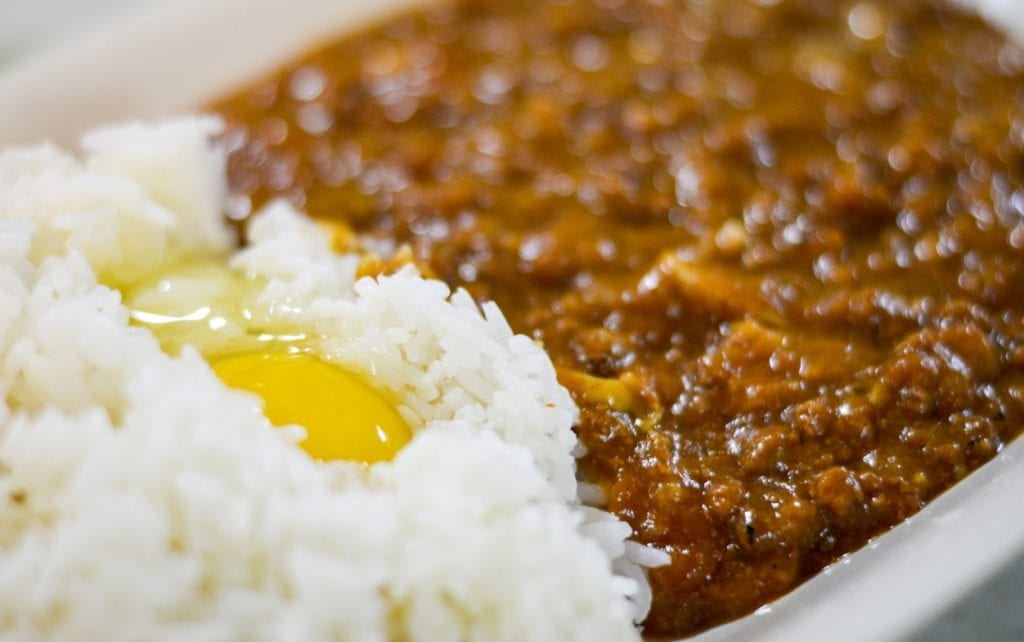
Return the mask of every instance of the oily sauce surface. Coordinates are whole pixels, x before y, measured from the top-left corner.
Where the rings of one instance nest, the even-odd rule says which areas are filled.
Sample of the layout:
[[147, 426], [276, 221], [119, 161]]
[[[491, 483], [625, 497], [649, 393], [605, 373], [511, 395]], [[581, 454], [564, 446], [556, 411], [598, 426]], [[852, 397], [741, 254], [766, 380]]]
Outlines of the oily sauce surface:
[[378, 244], [409, 243], [417, 259], [447, 281], [500, 304], [515, 329], [541, 340], [582, 408], [583, 475], [604, 488], [610, 509], [631, 523], [638, 538], [671, 554], [672, 563], [650, 573], [656, 599], [645, 629], [650, 635], [684, 635], [750, 612], [905, 518], [991, 457], [1021, 430], [1024, 402], [1024, 54], [975, 18], [931, 0], [496, 0], [466, 1], [408, 16], [323, 49], [216, 107], [229, 120], [231, 215], [241, 221], [268, 198], [283, 195], [316, 216], [344, 222]]

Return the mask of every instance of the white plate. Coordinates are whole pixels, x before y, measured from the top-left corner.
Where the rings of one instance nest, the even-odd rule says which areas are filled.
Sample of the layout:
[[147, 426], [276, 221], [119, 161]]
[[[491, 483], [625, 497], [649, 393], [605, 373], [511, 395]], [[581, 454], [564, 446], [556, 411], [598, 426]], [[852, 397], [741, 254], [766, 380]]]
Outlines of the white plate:
[[[51, 139], [64, 143], [73, 142], [78, 132], [104, 122], [160, 116], [194, 109], [252, 80], [286, 60], [326, 40], [423, 0], [219, 0], [187, 0], [161, 6], [112, 30], [73, 42], [0, 77], [0, 144]], [[897, 639], [911, 635], [996, 572], [1024, 554], [1024, 440], [1018, 440], [986, 465], [904, 524], [836, 564], [785, 597], [746, 618], [710, 631], [696, 639], [706, 642], [730, 639], [855, 641]], [[1023, 0], [990, 0], [989, 8], [1024, 31], [1024, 11], [1016, 9]]]

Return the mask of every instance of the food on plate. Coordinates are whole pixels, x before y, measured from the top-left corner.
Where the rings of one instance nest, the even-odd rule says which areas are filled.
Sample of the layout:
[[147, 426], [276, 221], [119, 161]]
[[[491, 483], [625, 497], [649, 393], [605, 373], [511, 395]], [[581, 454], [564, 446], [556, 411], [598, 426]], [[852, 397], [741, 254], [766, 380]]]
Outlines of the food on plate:
[[498, 308], [417, 273], [413, 266], [375, 260], [364, 251], [336, 252], [332, 234], [281, 202], [271, 204], [251, 218], [243, 250], [223, 217], [226, 191], [223, 150], [212, 142], [218, 121], [195, 119], [105, 129], [86, 136], [80, 158], [48, 146], [0, 151], [0, 519], [0, 640], [609, 640], [633, 640], [649, 599], [642, 567], [663, 563], [662, 554], [629, 541], [630, 527], [604, 511], [581, 504], [574, 466], [576, 409], [548, 358], [530, 338], [512, 333]]
[[934, 0], [720, 0], [681, 2], [630, 0], [467, 1], [438, 4], [322, 48], [216, 106], [229, 123], [230, 214], [241, 224], [269, 198], [283, 196], [322, 220], [341, 221], [382, 253], [406, 244], [419, 264], [481, 301], [496, 300], [514, 329], [541, 341], [580, 408], [581, 472], [604, 491], [608, 509], [632, 525], [638, 540], [668, 553], [672, 563], [651, 571], [654, 601], [646, 632], [680, 636], [753, 611], [904, 519], [990, 458], [1019, 433], [1024, 419], [1024, 102], [1023, 51], [965, 9]]

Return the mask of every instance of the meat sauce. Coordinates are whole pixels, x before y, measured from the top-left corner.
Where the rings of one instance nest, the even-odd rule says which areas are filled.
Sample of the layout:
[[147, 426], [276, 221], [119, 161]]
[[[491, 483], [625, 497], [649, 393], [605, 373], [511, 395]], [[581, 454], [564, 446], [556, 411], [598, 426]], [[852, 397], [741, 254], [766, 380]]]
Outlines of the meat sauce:
[[345, 223], [378, 248], [407, 244], [418, 261], [448, 282], [499, 304], [515, 329], [543, 343], [581, 408], [582, 475], [603, 489], [610, 509], [633, 525], [637, 539], [667, 551], [672, 563], [650, 572], [655, 601], [644, 631], [655, 636], [684, 636], [753, 611], [904, 519], [990, 458], [1021, 431], [1024, 404], [1024, 53], [974, 16], [932, 0], [495, 0], [438, 5], [324, 48], [216, 107], [229, 123], [231, 213], [239, 221], [271, 197], [284, 196], [317, 217]]

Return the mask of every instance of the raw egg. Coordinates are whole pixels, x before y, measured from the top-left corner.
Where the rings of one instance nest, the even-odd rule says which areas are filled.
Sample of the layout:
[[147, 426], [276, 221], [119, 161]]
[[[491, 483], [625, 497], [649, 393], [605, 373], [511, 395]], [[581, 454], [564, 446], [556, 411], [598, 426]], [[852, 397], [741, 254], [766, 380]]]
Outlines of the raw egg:
[[312, 457], [323, 460], [347, 460], [369, 463], [391, 459], [411, 437], [411, 429], [388, 398], [359, 375], [314, 354], [315, 341], [307, 333], [272, 320], [256, 303], [264, 283], [232, 271], [223, 259], [197, 259], [164, 268], [159, 273], [125, 292], [125, 301], [134, 324], [151, 330], [166, 351], [177, 354], [186, 343], [194, 346], [207, 359], [216, 374], [229, 386], [255, 393], [263, 399], [265, 416], [277, 426], [298, 424], [308, 432], [301, 445]]
[[307, 429], [307, 438], [300, 444], [313, 457], [325, 460], [341, 459], [371, 462], [391, 459], [411, 437], [410, 429], [389, 401], [358, 377], [309, 353], [267, 352], [246, 352], [222, 357], [212, 362], [213, 369], [224, 382], [233, 387], [254, 392], [263, 398], [265, 416], [276, 425], [300, 424]]

